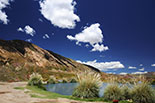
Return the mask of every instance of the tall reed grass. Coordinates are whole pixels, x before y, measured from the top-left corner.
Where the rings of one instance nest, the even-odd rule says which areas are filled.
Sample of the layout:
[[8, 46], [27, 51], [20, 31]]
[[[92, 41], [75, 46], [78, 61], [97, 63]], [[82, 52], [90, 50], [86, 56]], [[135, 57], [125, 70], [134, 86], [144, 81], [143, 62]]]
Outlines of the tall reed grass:
[[148, 82], [140, 82], [142, 83], [138, 83], [134, 84], [134, 85], [131, 91], [131, 96], [132, 100], [136, 103], [155, 103], [155, 91], [152, 87], [151, 84], [150, 86]]
[[77, 81], [79, 84], [77, 88], [76, 87], [73, 93], [73, 96], [83, 98], [90, 98], [99, 97], [99, 90], [102, 83], [100, 74], [92, 71], [85, 71], [83, 72], [78, 72], [77, 75]]
[[109, 85], [105, 88], [104, 93], [104, 99], [109, 100], [121, 100], [122, 96], [122, 91], [118, 83], [112, 83], [108, 84]]
[[43, 80], [42, 76], [38, 73], [33, 73], [32, 75], [31, 73], [28, 83], [28, 85], [33, 86], [39, 86], [43, 84]]

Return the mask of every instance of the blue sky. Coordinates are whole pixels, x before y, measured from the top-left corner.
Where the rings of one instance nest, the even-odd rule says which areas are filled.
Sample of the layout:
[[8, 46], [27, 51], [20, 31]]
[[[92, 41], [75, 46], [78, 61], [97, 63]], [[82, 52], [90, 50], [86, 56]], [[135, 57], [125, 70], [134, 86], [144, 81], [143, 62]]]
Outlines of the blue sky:
[[123, 73], [121, 74], [130, 73], [145, 73], [151, 71], [155, 71], [155, 1], [151, 0], [85, 0], [12, 0], [0, 0], [0, 39], [9, 40], [17, 39], [24, 40], [34, 43], [42, 48], [50, 50], [67, 57], [82, 63], [88, 64], [96, 67], [105, 72], [110, 73]]

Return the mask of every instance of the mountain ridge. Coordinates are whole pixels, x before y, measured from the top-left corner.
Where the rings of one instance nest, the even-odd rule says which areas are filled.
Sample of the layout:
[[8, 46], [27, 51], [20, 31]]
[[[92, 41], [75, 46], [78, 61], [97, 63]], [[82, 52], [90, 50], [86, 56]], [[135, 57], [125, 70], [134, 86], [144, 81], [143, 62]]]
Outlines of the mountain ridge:
[[[61, 71], [65, 72], [72, 73], [79, 71], [90, 70], [94, 70], [98, 72], [100, 72], [99, 70], [93, 67], [82, 64], [79, 63], [69, 58], [67, 58], [51, 51], [43, 49], [36, 45], [32, 43], [21, 40], [0, 40], [0, 65], [1, 69], [0, 70], [3, 71], [2, 68], [10, 68], [15, 69], [14, 71], [18, 70], [23, 69], [27, 70], [28, 73], [26, 74], [29, 74], [33, 72], [38, 71], [37, 69], [34, 70], [34, 68], [42, 68], [41, 70], [44, 71], [52, 71], [50, 70], [57, 71]], [[31, 71], [30, 72], [30, 68], [33, 68]], [[0, 73], [0, 75], [1, 77], [2, 73]], [[7, 75], [9, 75], [8, 73]], [[24, 70], [23, 71], [24, 73]]]

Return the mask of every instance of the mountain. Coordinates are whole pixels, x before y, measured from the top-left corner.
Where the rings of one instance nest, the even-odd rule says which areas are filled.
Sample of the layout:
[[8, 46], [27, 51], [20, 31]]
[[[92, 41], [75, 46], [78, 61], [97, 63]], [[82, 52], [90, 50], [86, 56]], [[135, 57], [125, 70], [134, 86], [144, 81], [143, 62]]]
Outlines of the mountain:
[[71, 59], [67, 58], [48, 50], [43, 49], [34, 44], [25, 41], [19, 40], [0, 40], [0, 80], [2, 81], [6, 81], [10, 80], [14, 81], [27, 80], [29, 76], [32, 72], [38, 72], [43, 75], [43, 76], [45, 79], [49, 77], [50, 75], [54, 75], [58, 77], [71, 76], [75, 75], [75, 74], [77, 71], [92, 70], [99, 72], [99, 70], [93, 67], [82, 64], [79, 63]]

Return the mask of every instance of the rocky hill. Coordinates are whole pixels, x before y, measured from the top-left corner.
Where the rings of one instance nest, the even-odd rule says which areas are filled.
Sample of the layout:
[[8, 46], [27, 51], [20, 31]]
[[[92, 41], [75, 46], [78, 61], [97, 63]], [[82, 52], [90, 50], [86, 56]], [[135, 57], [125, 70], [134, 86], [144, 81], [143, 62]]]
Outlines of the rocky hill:
[[78, 63], [75, 61], [71, 59], [67, 58], [48, 50], [45, 50], [31, 43], [20, 40], [0, 40], [0, 80], [3, 81], [14, 80], [12, 81], [27, 80], [29, 75], [33, 72], [38, 72], [42, 74], [45, 78], [49, 76], [50, 75], [55, 75], [59, 77], [73, 75], [77, 71], [82, 71], [88, 69], [89, 69], [97, 71], [99, 70], [95, 69], [92, 67]]

